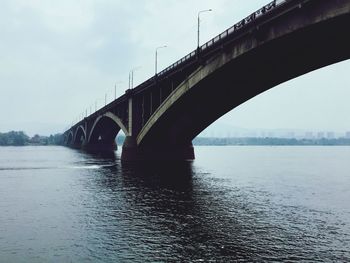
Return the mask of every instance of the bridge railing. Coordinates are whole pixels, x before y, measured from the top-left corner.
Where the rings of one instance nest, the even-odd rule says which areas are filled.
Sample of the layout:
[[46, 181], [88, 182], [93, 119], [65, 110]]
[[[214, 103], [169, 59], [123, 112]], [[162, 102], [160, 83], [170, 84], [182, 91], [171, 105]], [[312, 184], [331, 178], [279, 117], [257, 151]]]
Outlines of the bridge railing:
[[[198, 51], [203, 51], [217, 43], [222, 41], [226, 38], [236, 33], [246, 26], [254, 21], [258, 18], [268, 13], [273, 9], [291, 0], [274, 0], [256, 11], [240, 21], [220, 34], [210, 40], [201, 46]], [[198, 55], [196, 50], [188, 54], [182, 58], [158, 73], [158, 76], [162, 76], [169, 71], [177, 67], [181, 64]]]

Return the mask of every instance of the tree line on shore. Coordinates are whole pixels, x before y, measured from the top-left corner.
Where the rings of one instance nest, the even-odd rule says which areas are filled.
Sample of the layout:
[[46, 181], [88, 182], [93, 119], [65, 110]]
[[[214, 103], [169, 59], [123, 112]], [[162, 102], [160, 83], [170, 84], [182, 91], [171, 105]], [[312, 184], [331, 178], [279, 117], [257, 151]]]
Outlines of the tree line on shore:
[[42, 136], [37, 134], [32, 137], [28, 136], [25, 132], [21, 131], [11, 131], [4, 133], [0, 133], [0, 146], [15, 146], [36, 145], [62, 145], [63, 143], [63, 138], [62, 134], [56, 134], [48, 136]]
[[[285, 138], [272, 138], [268, 137], [264, 138], [249, 137], [237, 138], [222, 138], [214, 137], [210, 138], [204, 137], [198, 137], [193, 140], [193, 145], [350, 145], [350, 138], [340, 138], [328, 139], [324, 138], [320, 139], [307, 139]], [[42, 136], [37, 134], [30, 138], [25, 132], [21, 131], [11, 131], [4, 133], [0, 133], [0, 146], [15, 146], [38, 145], [63, 145], [64, 141], [63, 135], [58, 133], [53, 135], [47, 136]], [[122, 145], [125, 138], [124, 136], [119, 136], [115, 139], [118, 145]]]

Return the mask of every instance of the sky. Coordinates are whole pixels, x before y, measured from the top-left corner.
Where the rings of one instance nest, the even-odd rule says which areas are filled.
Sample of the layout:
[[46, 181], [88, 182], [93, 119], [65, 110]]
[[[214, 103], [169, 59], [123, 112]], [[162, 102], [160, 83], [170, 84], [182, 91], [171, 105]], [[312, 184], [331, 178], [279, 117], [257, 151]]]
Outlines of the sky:
[[[195, 49], [197, 42], [197, 12], [208, 8], [214, 11], [201, 14], [201, 43], [207, 41], [270, 1], [262, 0], [190, 0], [132, 0], [128, 1], [110, 0], [2, 0], [0, 11], [0, 133], [12, 130], [23, 130], [30, 135], [37, 133], [44, 135], [62, 132], [83, 113], [103, 106], [106, 93], [108, 102], [113, 99], [115, 84], [117, 88], [117, 96], [122, 95], [128, 87], [129, 72], [135, 67], [134, 80], [135, 86], [146, 80], [154, 74], [154, 59], [156, 47], [168, 45], [158, 51], [158, 69], [161, 70]], [[350, 61], [345, 61], [310, 73], [289, 81], [253, 98], [222, 117], [210, 127], [226, 131], [232, 127], [238, 127], [250, 129], [297, 129], [345, 131], [350, 130], [350, 75]]]

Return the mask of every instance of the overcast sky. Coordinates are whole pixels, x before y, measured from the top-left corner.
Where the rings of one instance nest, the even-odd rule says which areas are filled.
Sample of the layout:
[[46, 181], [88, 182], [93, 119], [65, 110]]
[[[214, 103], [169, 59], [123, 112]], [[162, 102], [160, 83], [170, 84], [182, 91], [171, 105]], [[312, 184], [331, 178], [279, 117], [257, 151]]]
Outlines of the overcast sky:
[[[96, 100], [99, 107], [103, 105], [106, 92], [108, 100], [112, 99], [114, 86], [117, 81], [117, 95], [123, 94], [128, 85], [128, 76], [131, 69], [140, 66], [135, 73], [135, 85], [142, 82], [154, 74], [154, 55], [156, 47], [164, 45], [169, 47], [159, 50], [158, 69], [163, 69], [196, 48], [197, 14], [199, 10], [211, 8], [213, 12], [201, 14], [201, 42], [209, 40], [269, 1], [263, 0], [190, 0], [132, 0], [128, 1], [108, 0], [62, 0], [58, 1], [40, 0], [2, 0], [0, 11], [0, 132], [12, 130], [24, 130], [30, 135], [36, 133], [45, 134], [61, 132], [87, 109], [94, 109]], [[241, 105], [220, 119], [212, 125], [223, 124], [246, 128], [286, 128], [341, 131], [350, 130], [350, 62], [346, 61], [300, 77], [270, 90]]]

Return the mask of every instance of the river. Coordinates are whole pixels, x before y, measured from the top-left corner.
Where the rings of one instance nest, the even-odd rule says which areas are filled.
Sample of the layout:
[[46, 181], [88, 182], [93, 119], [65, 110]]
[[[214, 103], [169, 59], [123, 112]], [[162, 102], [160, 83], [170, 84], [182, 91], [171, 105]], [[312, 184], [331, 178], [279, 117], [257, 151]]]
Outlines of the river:
[[63, 147], [0, 147], [0, 262], [230, 262], [234, 261], [243, 262], [350, 262], [350, 146], [336, 146], [205, 146], [195, 147], [196, 159], [192, 162], [132, 164], [121, 164], [119, 151], [107, 156], [93, 155]]

